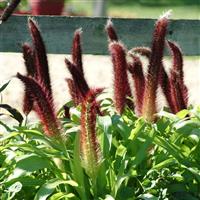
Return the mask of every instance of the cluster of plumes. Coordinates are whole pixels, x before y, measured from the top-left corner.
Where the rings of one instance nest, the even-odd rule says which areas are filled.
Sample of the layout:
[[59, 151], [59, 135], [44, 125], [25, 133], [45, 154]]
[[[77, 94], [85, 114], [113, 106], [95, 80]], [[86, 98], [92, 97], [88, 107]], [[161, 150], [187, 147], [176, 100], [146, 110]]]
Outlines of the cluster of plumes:
[[11, 0], [10, 4], [9, 2], [8, 5], [3, 12], [0, 18], [0, 23], [5, 22], [12, 14], [18, 5], [21, 1], [22, 0]]
[[81, 30], [79, 29], [75, 31], [73, 40], [71, 53], [72, 57], [72, 62], [65, 58], [65, 63], [72, 77], [67, 79], [66, 79], [71, 97], [75, 105], [81, 105], [81, 119], [80, 142], [80, 149], [81, 159], [82, 165], [86, 171], [86, 172], [91, 178], [95, 178], [98, 170], [98, 166], [101, 160], [101, 154], [96, 134], [96, 119], [97, 115], [102, 115], [102, 112], [100, 110], [100, 103], [96, 100], [96, 96], [102, 92], [104, 88], [98, 88], [96, 89], [90, 88], [84, 76], [83, 64], [82, 59], [81, 36]]
[[[27, 43], [23, 44], [23, 55], [27, 73], [25, 77], [18, 72], [17, 77], [25, 84], [25, 90], [23, 110], [26, 115], [28, 115], [32, 109], [37, 113], [42, 123], [46, 135], [51, 136], [59, 136], [61, 132], [60, 129], [60, 124], [56, 116], [54, 108], [52, 91], [51, 86], [47, 56], [44, 43], [37, 25], [32, 19], [29, 19], [29, 28], [32, 39], [33, 46]], [[82, 164], [85, 169], [87, 174], [93, 178], [96, 176], [97, 168], [101, 160], [101, 155], [96, 134], [96, 120], [97, 114], [102, 114], [100, 111], [100, 105], [95, 97], [103, 91], [102, 87], [98, 89], [93, 89], [89, 87], [85, 78], [84, 75], [82, 60], [81, 39], [81, 29], [75, 30], [72, 48], [72, 61], [69, 61], [66, 57], [65, 62], [68, 69], [71, 74], [72, 78], [68, 78], [67, 81], [70, 93], [75, 105], [81, 105], [81, 115], [80, 138], [80, 151]], [[69, 118], [69, 110], [67, 106], [64, 106], [65, 117]]]
[[[129, 51], [127, 51], [121, 42], [119, 42], [117, 34], [111, 21], [109, 20], [106, 26], [106, 30], [109, 38], [109, 49], [112, 57], [114, 76], [114, 101], [117, 112], [121, 115], [127, 103], [126, 99], [130, 94], [130, 88], [128, 80], [127, 71], [130, 71], [134, 84], [134, 101], [135, 111], [138, 116], [142, 116], [149, 121], [155, 121], [156, 119], [157, 108], [156, 103], [158, 86], [160, 86], [165, 96], [170, 109], [172, 113], [176, 113], [183, 109], [187, 108], [188, 100], [188, 90], [184, 83], [183, 63], [182, 52], [176, 43], [166, 40], [167, 27], [169, 22], [169, 14], [168, 12], [157, 20], [153, 34], [152, 44], [151, 48], [141, 47], [134, 48]], [[172, 55], [173, 63], [169, 76], [166, 72], [163, 63], [163, 56], [166, 43], [169, 48]], [[144, 56], [149, 60], [147, 76], [144, 76], [143, 67], [140, 56]]]
[[[85, 99], [92, 89], [93, 88], [90, 88], [85, 78], [84, 74], [82, 58], [81, 38], [82, 31], [80, 30], [82, 29], [77, 29], [74, 34], [71, 53], [72, 57], [72, 61], [68, 60], [70, 59], [65, 58], [65, 63], [72, 77], [73, 78], [68, 78], [66, 79], [71, 97], [75, 105], [76, 106], [81, 104]], [[102, 115], [102, 113], [100, 110], [100, 105], [97, 101], [96, 105], [98, 112], [98, 114]]]
[[55, 136], [59, 135], [60, 131], [60, 124], [58, 121], [54, 107], [52, 92], [50, 79], [48, 62], [44, 43], [38, 27], [35, 21], [30, 18], [28, 22], [33, 45], [26, 43], [22, 45], [24, 59], [27, 73], [25, 76], [18, 73], [17, 76], [23, 83], [25, 86], [25, 91], [23, 108], [24, 114], [28, 115], [32, 109], [37, 113], [42, 123], [44, 130], [45, 134], [49, 136]]
[[[166, 14], [156, 22], [153, 37], [152, 48], [140, 47], [134, 48], [128, 51], [119, 40], [113, 25], [109, 19], [106, 28], [109, 40], [109, 49], [112, 57], [114, 77], [114, 102], [116, 110], [119, 114], [122, 114], [126, 105], [134, 107], [138, 116], [142, 116], [149, 121], [155, 121], [156, 117], [157, 109], [156, 105], [157, 91], [159, 84], [162, 89], [170, 108], [173, 114], [187, 107], [187, 89], [184, 84], [183, 65], [182, 53], [179, 47], [173, 42], [167, 41], [165, 38], [167, 30], [168, 20], [168, 16]], [[18, 73], [17, 77], [24, 83], [25, 87], [24, 103], [23, 108], [25, 114], [28, 115], [32, 109], [37, 113], [43, 125], [46, 135], [51, 136], [56, 136], [61, 134], [61, 127], [56, 115], [53, 102], [53, 98], [49, 73], [48, 61], [44, 43], [37, 25], [32, 19], [29, 19], [29, 28], [32, 39], [32, 45], [25, 43], [23, 46], [23, 54], [27, 73], [25, 76]], [[101, 161], [101, 155], [96, 133], [96, 122], [97, 114], [101, 114], [99, 102], [96, 100], [96, 96], [104, 90], [102, 89], [94, 89], [90, 88], [84, 76], [82, 57], [81, 40], [81, 29], [75, 30], [72, 48], [72, 61], [66, 58], [65, 62], [72, 78], [67, 79], [70, 95], [76, 106], [81, 105], [80, 151], [82, 164], [85, 169], [87, 174], [91, 177], [95, 177], [97, 172], [98, 166]], [[166, 72], [162, 61], [165, 44], [169, 47], [173, 60], [173, 64], [169, 76]], [[128, 78], [128, 72], [130, 73], [134, 83], [134, 103], [126, 98], [132, 96]], [[139, 56], [144, 56], [148, 58], [149, 62], [147, 76], [143, 71], [143, 65]], [[64, 106], [65, 115], [69, 118], [69, 109]]]

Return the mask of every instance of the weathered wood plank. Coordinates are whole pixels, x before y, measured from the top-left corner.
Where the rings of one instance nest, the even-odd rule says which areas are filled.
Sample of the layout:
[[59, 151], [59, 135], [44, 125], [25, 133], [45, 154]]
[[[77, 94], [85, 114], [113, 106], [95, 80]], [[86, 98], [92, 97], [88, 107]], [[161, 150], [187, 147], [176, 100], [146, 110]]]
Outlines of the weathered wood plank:
[[[75, 29], [82, 27], [83, 33], [83, 48], [85, 54], [108, 54], [107, 45], [107, 38], [104, 29], [107, 18], [72, 17], [59, 17], [41, 16], [39, 17], [35, 17], [39, 24], [46, 44], [48, 53], [54, 53], [59, 54], [64, 53], [70, 53], [73, 33]], [[113, 20], [114, 24], [121, 39], [128, 48], [139, 46], [149, 46], [151, 42], [152, 33], [155, 21], [154, 19], [124, 19], [118, 18]], [[185, 55], [200, 55], [200, 20], [171, 20], [170, 26], [169, 26], [167, 38], [178, 42], [182, 49]], [[24, 42], [30, 41], [27, 25], [27, 16], [12, 16], [7, 22], [0, 25], [0, 52], [21, 52], [21, 44]]]

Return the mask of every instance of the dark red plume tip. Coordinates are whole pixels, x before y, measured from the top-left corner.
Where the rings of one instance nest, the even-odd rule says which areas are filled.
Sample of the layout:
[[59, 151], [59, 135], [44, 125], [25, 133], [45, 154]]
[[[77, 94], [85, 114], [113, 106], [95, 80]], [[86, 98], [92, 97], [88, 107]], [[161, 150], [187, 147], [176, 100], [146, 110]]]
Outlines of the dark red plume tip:
[[81, 41], [81, 33], [82, 33], [81, 29], [79, 29], [75, 31], [74, 36], [72, 50], [72, 61], [75, 66], [79, 69], [81, 74], [83, 75], [84, 74], [83, 71], [82, 56]]
[[43, 82], [45, 87], [49, 92], [51, 96], [52, 93], [51, 85], [50, 81], [49, 68], [47, 58], [46, 49], [41, 35], [38, 27], [36, 23], [33, 19], [29, 18], [29, 28], [32, 38], [34, 48], [35, 52], [36, 62], [37, 79]]
[[130, 86], [128, 81], [127, 70], [126, 53], [124, 48], [123, 45], [117, 42], [114, 42], [110, 44], [109, 48], [112, 58], [113, 67], [114, 75], [114, 101], [117, 112], [121, 114], [123, 111], [126, 104], [126, 96], [127, 98], [129, 91], [130, 93]]
[[151, 55], [149, 59], [148, 71], [146, 84], [145, 85], [144, 98], [143, 105], [142, 114], [146, 120], [151, 121], [155, 121], [155, 115], [157, 111], [156, 102], [158, 84], [159, 80], [160, 70], [162, 66], [162, 60], [164, 52], [165, 42], [165, 38], [167, 30], [169, 13], [167, 13], [163, 16], [156, 22], [154, 31], [153, 36], [153, 38], [151, 50]]
[[118, 37], [116, 32], [114, 28], [114, 26], [111, 20], [109, 19], [107, 22], [107, 24], [105, 28], [108, 35], [109, 40], [113, 42], [116, 41], [117, 42], [118, 41]]

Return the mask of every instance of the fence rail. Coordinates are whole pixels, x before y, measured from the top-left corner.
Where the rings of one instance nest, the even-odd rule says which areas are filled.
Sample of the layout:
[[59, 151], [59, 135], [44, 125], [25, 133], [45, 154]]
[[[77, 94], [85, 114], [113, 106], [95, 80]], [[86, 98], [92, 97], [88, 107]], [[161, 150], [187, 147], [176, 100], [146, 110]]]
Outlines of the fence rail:
[[[82, 27], [83, 33], [83, 50], [85, 54], [99, 54], [103, 55], [108, 54], [107, 45], [107, 38], [104, 29], [107, 19], [107, 18], [72, 17], [71, 17], [39, 16], [35, 18], [40, 26], [44, 40], [46, 44], [48, 53], [65, 54], [70, 53], [73, 33], [76, 29]], [[150, 46], [155, 20], [153, 19], [130, 19], [114, 18], [113, 21], [120, 38], [126, 46], [128, 48], [139, 46]], [[167, 36], [168, 39], [178, 42], [183, 51], [184, 55], [200, 55], [200, 20], [171, 20], [168, 31]], [[8, 21], [0, 25], [0, 52], [21, 52], [21, 44], [24, 42], [30, 41], [30, 37], [28, 32], [27, 23], [28, 16], [12, 16]]]

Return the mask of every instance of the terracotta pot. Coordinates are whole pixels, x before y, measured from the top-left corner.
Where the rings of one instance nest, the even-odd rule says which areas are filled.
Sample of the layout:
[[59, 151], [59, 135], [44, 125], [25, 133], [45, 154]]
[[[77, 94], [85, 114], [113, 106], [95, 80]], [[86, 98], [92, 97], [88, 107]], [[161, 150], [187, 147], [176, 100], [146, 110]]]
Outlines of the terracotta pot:
[[31, 7], [32, 15], [61, 15], [64, 7], [64, 0], [29, 0], [30, 5]]

